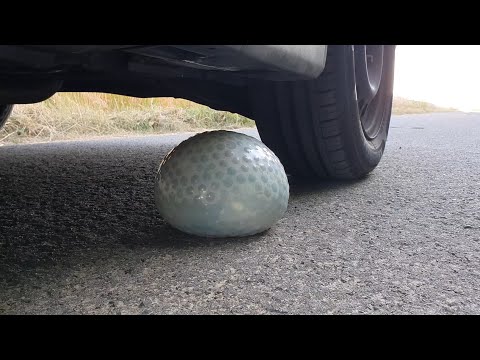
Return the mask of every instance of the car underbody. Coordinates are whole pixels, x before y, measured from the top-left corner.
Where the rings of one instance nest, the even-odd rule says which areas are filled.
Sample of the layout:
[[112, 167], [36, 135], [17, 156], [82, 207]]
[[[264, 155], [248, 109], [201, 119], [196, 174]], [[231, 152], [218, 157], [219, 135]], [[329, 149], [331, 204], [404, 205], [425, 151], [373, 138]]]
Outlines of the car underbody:
[[171, 97], [187, 99], [216, 109], [241, 114], [255, 121], [262, 140], [281, 160], [290, 175], [312, 179], [359, 179], [375, 168], [381, 159], [387, 139], [392, 105], [395, 45], [25, 45], [5, 46], [0, 47], [0, 128], [6, 121], [14, 104], [41, 102], [58, 92], [102, 92], [138, 97]]
[[2, 84], [0, 88], [0, 104], [13, 104], [41, 102], [57, 92], [99, 92], [112, 93], [137, 97], [175, 97], [189, 99], [218, 109], [227, 110], [249, 116], [248, 93], [246, 89], [257, 81], [268, 80], [276, 81], [310, 79], [319, 76], [325, 66], [326, 45], [165, 45], [34, 45], [8, 46], [2, 45], [0, 49], [0, 76]]

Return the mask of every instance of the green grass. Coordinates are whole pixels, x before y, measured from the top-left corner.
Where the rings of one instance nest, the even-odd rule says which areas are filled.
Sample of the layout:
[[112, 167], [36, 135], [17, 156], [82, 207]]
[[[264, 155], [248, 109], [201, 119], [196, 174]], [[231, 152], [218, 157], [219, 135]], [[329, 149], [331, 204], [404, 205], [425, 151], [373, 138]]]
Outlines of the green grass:
[[[16, 105], [10, 118], [0, 132], [0, 144], [88, 138], [95, 136], [117, 136], [168, 133], [190, 131], [202, 131], [210, 129], [232, 129], [256, 126], [253, 121], [241, 115], [220, 111], [182, 99], [166, 98], [145, 99], [108, 94], [94, 93], [58, 93], [46, 101], [34, 104]], [[393, 108], [393, 114], [410, 114], [456, 110], [443, 108], [424, 102], [395, 98]]]

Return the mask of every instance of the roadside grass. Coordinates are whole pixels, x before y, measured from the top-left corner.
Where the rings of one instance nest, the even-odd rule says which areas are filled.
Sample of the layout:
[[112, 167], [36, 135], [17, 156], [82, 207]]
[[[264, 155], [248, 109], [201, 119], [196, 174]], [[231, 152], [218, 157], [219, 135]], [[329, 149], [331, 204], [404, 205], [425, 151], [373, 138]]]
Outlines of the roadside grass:
[[90, 93], [58, 93], [49, 99], [40, 103], [20, 105], [16, 105], [9, 119], [0, 131], [0, 143], [11, 143], [64, 140], [106, 135], [118, 136], [146, 134], [157, 134], [187, 131], [200, 131], [210, 129], [231, 129], [256, 126], [253, 121], [241, 115], [220, 111], [182, 99], [166, 98], [159, 98], [147, 99], [108, 94]]
[[[215, 129], [233, 129], [256, 126], [253, 121], [241, 115], [220, 111], [182, 99], [166, 98], [158, 98], [146, 99], [99, 93], [58, 93], [46, 101], [34, 104], [16, 105], [9, 119], [0, 131], [0, 144], [11, 143], [36, 142], [88, 138], [96, 136], [117, 136], [170, 133], [188, 131], [201, 131]], [[445, 111], [455, 111], [455, 109], [446, 109], [424, 102], [395, 98], [393, 108], [393, 114], [409, 114]]]
[[407, 99], [400, 97], [395, 97], [393, 101], [393, 105], [392, 112], [394, 115], [415, 114], [429, 113], [438, 112], [447, 112], [458, 111], [457, 109], [440, 107], [430, 103], [422, 101], [418, 101]]

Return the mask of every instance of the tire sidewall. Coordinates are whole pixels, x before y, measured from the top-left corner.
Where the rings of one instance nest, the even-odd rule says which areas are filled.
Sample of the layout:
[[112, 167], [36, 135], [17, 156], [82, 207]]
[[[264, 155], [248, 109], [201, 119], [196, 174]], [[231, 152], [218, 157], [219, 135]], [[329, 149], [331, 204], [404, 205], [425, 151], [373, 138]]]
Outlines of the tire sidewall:
[[379, 162], [383, 154], [387, 138], [391, 114], [393, 83], [393, 54], [394, 48], [389, 46], [385, 46], [386, 55], [384, 59], [384, 72], [382, 75], [382, 82], [380, 86], [378, 96], [381, 96], [380, 102], [382, 117], [382, 124], [378, 134], [373, 140], [369, 140], [364, 133], [359, 112], [356, 92], [355, 59], [354, 49], [352, 45], [345, 45], [337, 48], [337, 51], [343, 52], [336, 58], [342, 63], [337, 66], [338, 85], [339, 93], [345, 95], [345, 106], [342, 124], [342, 130], [345, 135], [345, 140], [346, 150], [352, 152], [348, 157], [352, 159], [358, 159], [355, 163], [351, 164], [356, 174], [364, 174], [369, 172], [375, 168]]
[[0, 105], [0, 130], [6, 122], [10, 115], [12, 111], [13, 107], [13, 105]]

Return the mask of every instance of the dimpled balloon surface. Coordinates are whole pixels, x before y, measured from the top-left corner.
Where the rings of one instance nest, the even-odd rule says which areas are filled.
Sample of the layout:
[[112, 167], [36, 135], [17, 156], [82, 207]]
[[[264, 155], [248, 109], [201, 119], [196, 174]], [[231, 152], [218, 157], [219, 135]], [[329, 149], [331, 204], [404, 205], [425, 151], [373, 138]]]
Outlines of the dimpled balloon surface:
[[164, 219], [174, 227], [185, 232], [199, 236], [214, 237], [247, 236], [266, 230], [285, 214], [289, 197], [289, 185], [285, 171], [281, 163], [274, 153], [260, 141], [247, 135], [229, 131], [212, 131], [198, 134], [182, 142], [169, 153], [162, 161], [155, 180], [155, 199], [157, 207]]

